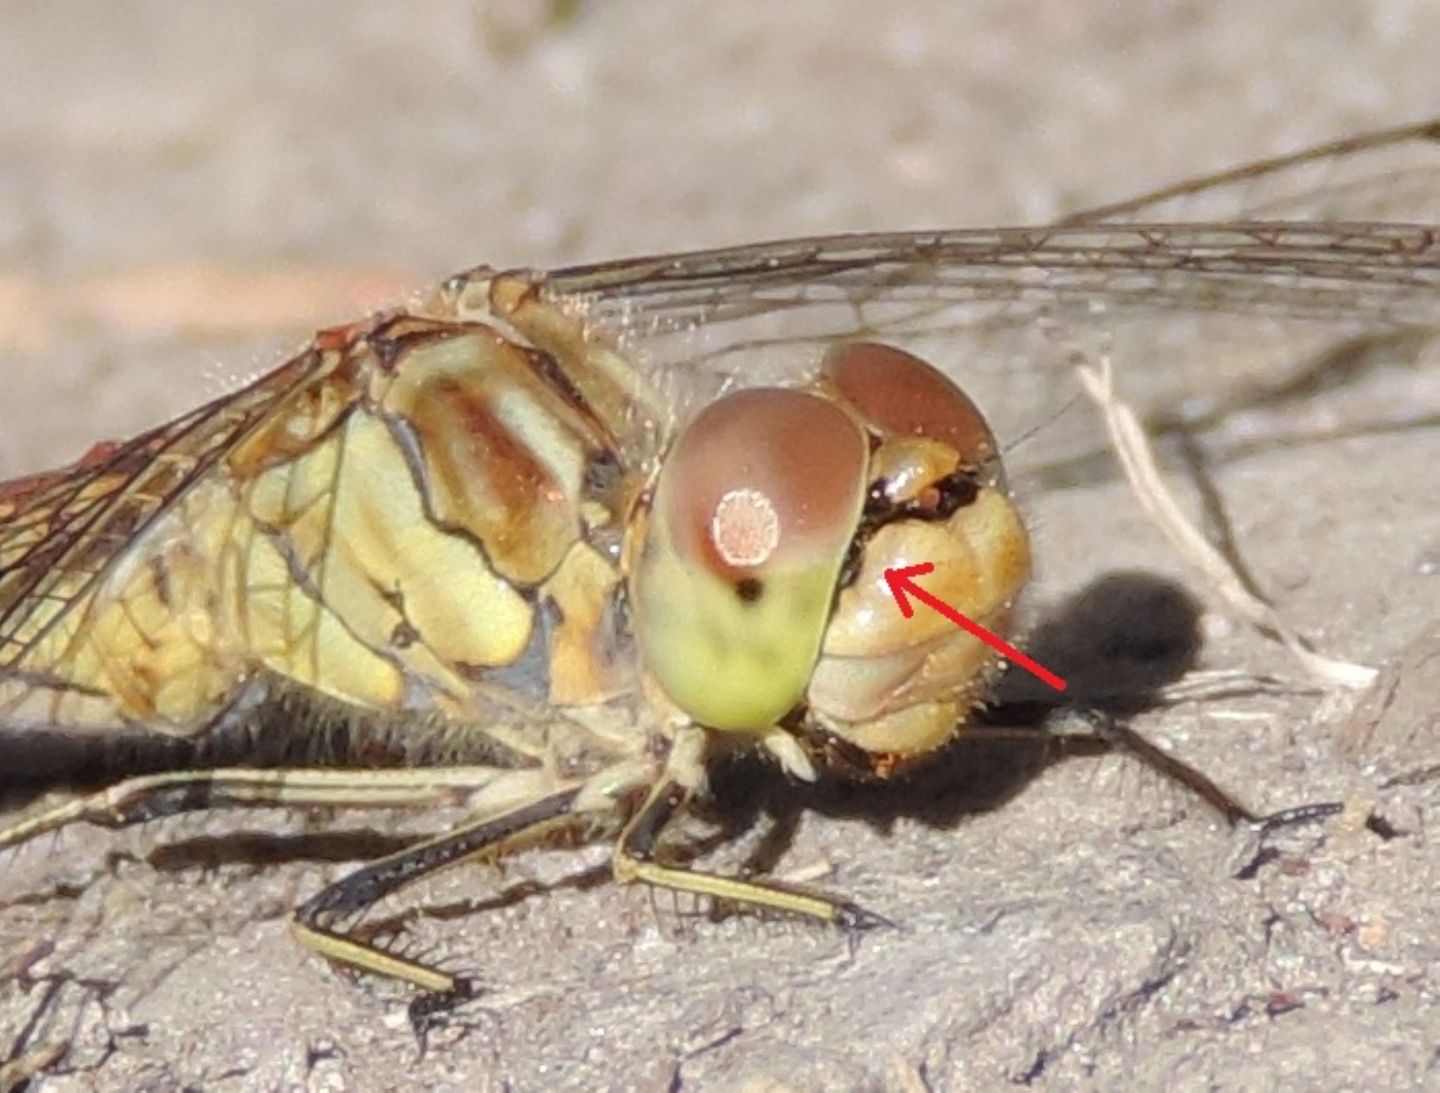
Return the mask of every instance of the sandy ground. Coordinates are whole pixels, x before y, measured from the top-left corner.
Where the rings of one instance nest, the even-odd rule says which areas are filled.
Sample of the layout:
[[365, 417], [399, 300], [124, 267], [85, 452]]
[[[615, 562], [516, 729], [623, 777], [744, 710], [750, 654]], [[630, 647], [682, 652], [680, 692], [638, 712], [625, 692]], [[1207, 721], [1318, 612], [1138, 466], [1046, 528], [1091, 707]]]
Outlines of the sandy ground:
[[[1325, 444], [1228, 445], [1230, 439], [1402, 405], [1434, 422], [1440, 386], [1433, 370], [1381, 371], [1218, 435], [1211, 479], [1255, 579], [1323, 649], [1384, 668], [1381, 686], [1361, 699], [1282, 693], [1192, 703], [1137, 724], [1263, 808], [1334, 796], [1375, 801], [1407, 834], [1386, 843], [1342, 820], [1281, 839], [1282, 856], [1249, 881], [1232, 877], [1255, 848], [1190, 801], [1116, 758], [1016, 770], [962, 748], [927, 779], [892, 792], [813, 797], [779, 869], [838, 888], [902, 924], [860, 943], [796, 924], [692, 920], [603, 879], [603, 850], [531, 855], [509, 877], [561, 882], [554, 893], [462, 915], [498, 889], [493, 876], [459, 870], [425, 889], [418, 942], [481, 970], [491, 993], [418, 1059], [397, 993], [349, 982], [295, 948], [284, 923], [293, 904], [354, 865], [360, 836], [314, 847], [297, 817], [198, 820], [117, 834], [81, 830], [0, 861], [0, 1059], [50, 1060], [35, 1089], [971, 1089], [1019, 1083], [1042, 1087], [1399, 1089], [1440, 1086], [1440, 857], [1435, 850], [1436, 781], [1379, 791], [1383, 779], [1436, 761], [1440, 680], [1440, 494], [1436, 427], [1371, 431]], [[819, 232], [1041, 220], [1217, 166], [1433, 112], [1440, 9], [1422, 2], [1000, 3], [581, 4], [340, 2], [240, 6], [75, 2], [9, 6], [0, 17], [0, 476], [42, 468], [187, 407], [266, 365], [307, 331], [478, 261], [535, 265]], [[1200, 644], [1199, 664], [1291, 674], [1283, 656], [1216, 614], [1111, 473], [1032, 498], [1043, 575], [1031, 606], [1037, 644], [1064, 669], [1093, 678]], [[1373, 729], [1358, 759], [1336, 744]]]

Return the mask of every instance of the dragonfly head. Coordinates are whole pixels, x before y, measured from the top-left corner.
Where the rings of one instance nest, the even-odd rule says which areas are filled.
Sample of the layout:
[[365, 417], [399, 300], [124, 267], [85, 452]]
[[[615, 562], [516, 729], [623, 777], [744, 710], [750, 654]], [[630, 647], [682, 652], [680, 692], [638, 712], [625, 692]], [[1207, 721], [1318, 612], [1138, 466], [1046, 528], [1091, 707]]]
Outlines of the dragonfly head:
[[710, 403], [677, 437], [657, 478], [648, 511], [635, 527], [629, 562], [630, 600], [645, 669], [653, 683], [694, 722], [723, 731], [767, 734], [800, 712], [814, 723], [869, 752], [905, 756], [930, 750], [942, 743], [981, 698], [996, 657], [989, 646], [924, 607], [904, 619], [883, 576], [886, 568], [931, 563], [925, 589], [993, 631], [1007, 628], [1012, 603], [1029, 575], [1028, 537], [1007, 493], [993, 435], [976, 406], [948, 379], [920, 359], [888, 346], [856, 341], [834, 349], [809, 387], [747, 389]]

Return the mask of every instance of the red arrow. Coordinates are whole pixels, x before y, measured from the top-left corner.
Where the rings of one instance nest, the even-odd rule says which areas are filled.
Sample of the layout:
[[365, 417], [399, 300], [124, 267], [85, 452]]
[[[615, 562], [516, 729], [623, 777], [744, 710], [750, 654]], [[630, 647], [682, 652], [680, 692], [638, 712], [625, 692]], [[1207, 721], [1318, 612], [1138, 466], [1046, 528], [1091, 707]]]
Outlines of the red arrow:
[[913, 578], [933, 572], [934, 563], [922, 563], [901, 568], [887, 568], [883, 573], [903, 616], [908, 619], [914, 615], [914, 608], [908, 597], [914, 597], [998, 651], [1008, 660], [1019, 665], [1058, 691], [1064, 691], [1067, 686], [1066, 681], [971, 619], [914, 583]]

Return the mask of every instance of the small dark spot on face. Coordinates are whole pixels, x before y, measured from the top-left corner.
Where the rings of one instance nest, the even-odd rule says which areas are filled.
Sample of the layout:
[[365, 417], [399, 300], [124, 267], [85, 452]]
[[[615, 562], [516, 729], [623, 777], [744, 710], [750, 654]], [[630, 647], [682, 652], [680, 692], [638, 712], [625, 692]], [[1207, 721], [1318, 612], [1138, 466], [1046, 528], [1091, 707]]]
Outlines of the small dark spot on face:
[[736, 582], [734, 586], [736, 594], [743, 602], [750, 603], [756, 602], [761, 596], [763, 592], [763, 583], [757, 578], [743, 578]]
[[391, 645], [398, 649], [408, 648], [417, 642], [420, 636], [417, 630], [407, 622], [402, 621], [396, 625], [392, 631], [390, 638]]

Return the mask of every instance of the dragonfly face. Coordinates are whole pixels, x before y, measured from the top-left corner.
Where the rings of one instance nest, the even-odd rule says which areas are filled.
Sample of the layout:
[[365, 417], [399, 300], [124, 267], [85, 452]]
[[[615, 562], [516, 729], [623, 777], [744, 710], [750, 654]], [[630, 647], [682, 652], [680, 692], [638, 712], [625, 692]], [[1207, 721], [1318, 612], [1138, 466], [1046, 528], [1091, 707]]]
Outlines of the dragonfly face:
[[1027, 535], [1006, 491], [994, 439], [978, 408], [942, 374], [910, 354], [880, 344], [857, 342], [830, 351], [809, 389], [777, 388], [743, 390], [711, 404], [680, 434], [659, 474], [649, 518], [640, 527], [630, 587], [642, 655], [661, 690], [698, 724], [765, 735], [794, 711], [867, 751], [907, 755], [932, 748], [949, 736], [983, 689], [990, 648], [939, 619], [905, 622], [894, 607], [884, 570], [930, 560], [936, 567], [935, 590], [987, 627], [1003, 629], [1030, 566]]

